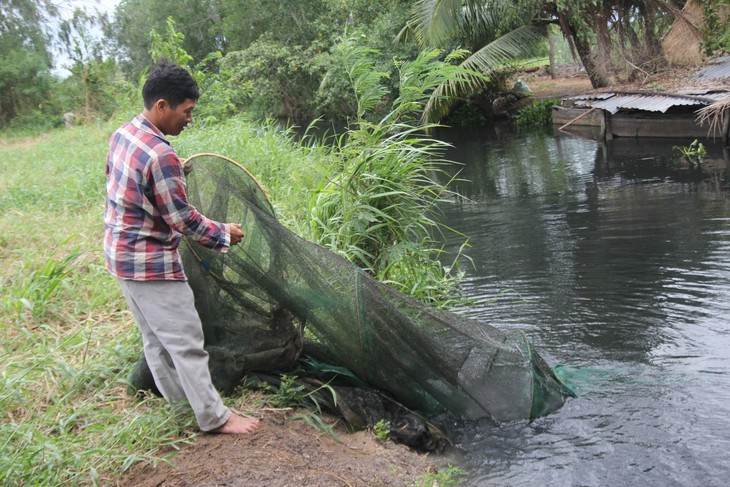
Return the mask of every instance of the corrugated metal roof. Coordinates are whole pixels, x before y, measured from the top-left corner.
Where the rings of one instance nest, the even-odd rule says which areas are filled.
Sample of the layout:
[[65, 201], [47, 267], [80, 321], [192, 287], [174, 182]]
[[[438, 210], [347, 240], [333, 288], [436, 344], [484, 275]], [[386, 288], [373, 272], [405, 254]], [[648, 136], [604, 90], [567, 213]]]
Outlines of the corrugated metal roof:
[[610, 98], [616, 95], [612, 92], [599, 92], [597, 93], [592, 93], [568, 97], [565, 99], [578, 100], [588, 100], [586, 99], [594, 100], [598, 100]]
[[696, 77], [703, 79], [713, 79], [730, 77], [730, 55], [720, 57], [714, 60], [708, 61], [708, 64], [697, 72]]
[[633, 109], [665, 113], [670, 108], [674, 106], [707, 106], [718, 100], [730, 96], [728, 92], [710, 93], [697, 96], [647, 92], [603, 92], [594, 94], [576, 96], [567, 98], [574, 101], [575, 105], [602, 109], [614, 114], [621, 109]]

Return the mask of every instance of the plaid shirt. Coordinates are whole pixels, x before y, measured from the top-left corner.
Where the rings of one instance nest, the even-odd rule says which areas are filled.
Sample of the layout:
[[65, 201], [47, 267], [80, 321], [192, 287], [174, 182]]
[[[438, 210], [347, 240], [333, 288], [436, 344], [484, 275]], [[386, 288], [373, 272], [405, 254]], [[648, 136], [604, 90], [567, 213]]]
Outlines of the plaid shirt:
[[107, 267], [111, 273], [121, 279], [138, 280], [186, 280], [178, 250], [180, 239], [185, 235], [207, 247], [226, 252], [230, 244], [230, 234], [227, 225], [212, 221], [200, 214], [187, 200], [182, 164], [175, 151], [159, 130], [141, 114], [112, 134], [106, 165], [107, 188], [105, 220], [104, 250]]

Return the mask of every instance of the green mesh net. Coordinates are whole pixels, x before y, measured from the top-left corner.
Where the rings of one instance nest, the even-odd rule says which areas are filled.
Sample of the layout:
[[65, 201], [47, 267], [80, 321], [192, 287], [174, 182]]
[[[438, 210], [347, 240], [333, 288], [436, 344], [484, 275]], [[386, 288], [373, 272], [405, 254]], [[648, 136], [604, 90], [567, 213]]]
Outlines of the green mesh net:
[[[200, 211], [213, 220], [243, 223], [244, 240], [224, 255], [192, 243], [181, 246], [185, 266], [203, 324], [214, 385], [229, 392], [251, 371], [289, 371], [302, 352], [304, 326], [313, 338], [306, 351], [318, 361], [344, 368], [370, 387], [384, 392], [405, 406], [429, 415], [447, 411], [469, 419], [490, 418], [499, 421], [535, 418], [559, 408], [572, 393], [537, 354], [521, 332], [506, 333], [484, 323], [423, 304], [375, 280], [347, 260], [296, 235], [278, 223], [265, 191], [243, 167], [225, 157], [204, 153], [187, 159], [193, 168], [187, 179], [189, 200]], [[141, 387], [149, 385], [151, 378], [142, 359], [133, 373], [132, 384]]]

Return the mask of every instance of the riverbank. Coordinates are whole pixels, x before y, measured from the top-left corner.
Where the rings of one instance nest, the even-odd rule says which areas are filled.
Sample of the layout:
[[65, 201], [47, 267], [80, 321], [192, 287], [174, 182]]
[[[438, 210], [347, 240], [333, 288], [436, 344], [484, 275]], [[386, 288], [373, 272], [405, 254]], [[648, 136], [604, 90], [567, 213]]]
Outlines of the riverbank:
[[[101, 126], [91, 125], [56, 130], [33, 137], [0, 137], [0, 273], [0, 332], [8, 346], [0, 362], [4, 371], [0, 431], [0, 482], [4, 485], [135, 485], [219, 485], [229, 483], [275, 486], [302, 485], [432, 485], [438, 460], [390, 442], [379, 442], [370, 431], [350, 434], [331, 417], [319, 416], [336, 431], [337, 440], [301, 419], [294, 419], [301, 411], [272, 409], [265, 399], [248, 390], [225, 400], [234, 408], [262, 418], [262, 427], [251, 437], [199, 435], [189, 414], [178, 416], [161, 398], [132, 399], [127, 393], [127, 375], [142, 350], [139, 336], [118, 285], [105, 268], [101, 254], [104, 179], [103, 166], [110, 134], [117, 122]], [[211, 131], [191, 132], [176, 141], [190, 155], [204, 148], [237, 156], [245, 152], [246, 159], [257, 174], [264, 173], [274, 189], [281, 191], [274, 169], [271, 159], [290, 169], [314, 167], [315, 149], [296, 152], [276, 130], [260, 134], [252, 123], [233, 120], [222, 133], [220, 142]], [[279, 192], [277, 201], [293, 201]]]
[[532, 97], [537, 100], [552, 98], [557, 99], [570, 96], [606, 91], [632, 91], [681, 93], [689, 90], [718, 89], [727, 89], [727, 79], [696, 76], [701, 67], [671, 66], [654, 73], [637, 76], [635, 80], [616, 83], [606, 88], [594, 89], [585, 73], [577, 73], [573, 75], [553, 79], [542, 71], [537, 71], [533, 73], [525, 73], [521, 78], [529, 87], [532, 92]]
[[135, 485], [139, 487], [213, 485], [260, 485], [270, 487], [308, 486], [431, 486], [438, 468], [444, 462], [437, 457], [416, 452], [403, 445], [377, 440], [371, 431], [347, 432], [333, 417], [323, 417], [333, 428], [334, 435], [314, 428], [301, 419], [293, 419], [302, 411], [286, 410], [260, 410], [256, 413], [261, 419], [260, 427], [251, 435], [237, 436], [203, 434], [195, 438], [193, 443], [173, 458], [170, 462], [153, 467], [141, 463], [134, 466], [116, 482], [116, 486]]

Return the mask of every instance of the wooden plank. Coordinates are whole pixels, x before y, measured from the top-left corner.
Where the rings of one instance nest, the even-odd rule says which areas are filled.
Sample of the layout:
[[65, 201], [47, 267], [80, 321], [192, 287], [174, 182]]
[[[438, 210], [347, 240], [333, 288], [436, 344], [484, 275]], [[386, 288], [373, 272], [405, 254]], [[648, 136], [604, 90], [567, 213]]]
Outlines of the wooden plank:
[[708, 127], [698, 125], [692, 115], [685, 116], [675, 115], [661, 117], [657, 116], [645, 117], [634, 114], [626, 114], [619, 112], [610, 117], [610, 132], [615, 137], [641, 137], [674, 138], [688, 137], [699, 138], [709, 138]]
[[567, 124], [572, 125], [582, 126], [601, 127], [603, 120], [603, 115], [602, 110], [598, 110], [593, 108], [577, 108], [553, 107], [552, 116], [553, 124], [557, 124], [563, 127]]
[[588, 116], [593, 113], [596, 109], [595, 108], [591, 108], [591, 109], [582, 113], [578, 115], [573, 119], [569, 121], [560, 127], [559, 128], [558, 130], [562, 131], [567, 127], [577, 122], [583, 118]]

